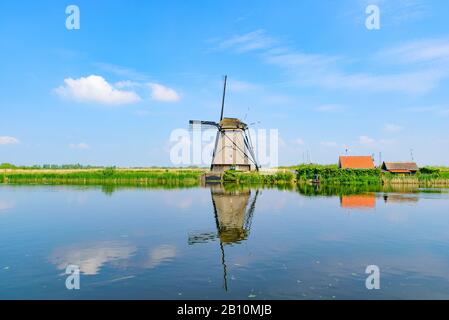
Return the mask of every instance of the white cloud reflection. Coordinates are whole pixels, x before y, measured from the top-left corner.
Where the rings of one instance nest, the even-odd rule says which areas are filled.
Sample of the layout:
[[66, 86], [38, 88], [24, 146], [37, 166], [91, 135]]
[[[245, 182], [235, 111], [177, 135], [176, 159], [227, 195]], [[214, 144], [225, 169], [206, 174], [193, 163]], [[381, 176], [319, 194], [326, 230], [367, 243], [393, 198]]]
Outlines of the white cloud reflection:
[[175, 246], [171, 245], [161, 245], [159, 246], [154, 248], [150, 250], [149, 254], [149, 258], [146, 263], [145, 266], [147, 268], [153, 268], [164, 262], [167, 262], [172, 260], [177, 254], [177, 250]]
[[135, 246], [115, 241], [102, 241], [70, 247], [63, 247], [56, 250], [50, 258], [50, 262], [56, 265], [58, 269], [63, 270], [70, 264], [79, 266], [81, 272], [87, 275], [94, 275], [98, 274], [102, 266], [109, 262], [123, 259], [127, 259], [133, 255], [136, 251], [136, 247]]

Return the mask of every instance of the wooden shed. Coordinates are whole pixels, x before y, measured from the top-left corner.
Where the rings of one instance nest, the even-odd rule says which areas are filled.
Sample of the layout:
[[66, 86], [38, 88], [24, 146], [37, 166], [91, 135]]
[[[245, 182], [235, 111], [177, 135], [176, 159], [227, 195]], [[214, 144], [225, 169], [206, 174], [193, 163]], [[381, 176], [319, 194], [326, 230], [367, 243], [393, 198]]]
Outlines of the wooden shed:
[[388, 172], [395, 174], [406, 174], [411, 175], [415, 174], [420, 170], [415, 162], [383, 162], [382, 166], [381, 167], [382, 170]]

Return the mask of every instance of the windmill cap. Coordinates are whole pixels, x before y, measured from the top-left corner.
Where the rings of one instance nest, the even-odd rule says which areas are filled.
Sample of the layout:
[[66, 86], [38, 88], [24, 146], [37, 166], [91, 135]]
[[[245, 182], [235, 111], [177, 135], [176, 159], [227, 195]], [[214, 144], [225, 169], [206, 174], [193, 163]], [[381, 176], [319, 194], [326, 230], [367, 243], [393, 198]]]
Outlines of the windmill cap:
[[247, 125], [245, 123], [240, 120], [236, 118], [223, 118], [220, 122], [219, 124], [222, 129], [246, 129], [247, 127]]

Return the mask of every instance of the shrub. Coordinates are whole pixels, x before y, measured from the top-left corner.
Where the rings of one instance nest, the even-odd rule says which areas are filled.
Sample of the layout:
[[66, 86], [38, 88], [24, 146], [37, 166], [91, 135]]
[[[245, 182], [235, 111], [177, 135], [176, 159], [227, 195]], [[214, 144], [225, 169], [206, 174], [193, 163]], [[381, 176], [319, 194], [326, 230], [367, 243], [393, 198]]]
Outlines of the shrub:
[[0, 169], [15, 169], [18, 168], [14, 165], [9, 163], [3, 163], [1, 164], [0, 165]]

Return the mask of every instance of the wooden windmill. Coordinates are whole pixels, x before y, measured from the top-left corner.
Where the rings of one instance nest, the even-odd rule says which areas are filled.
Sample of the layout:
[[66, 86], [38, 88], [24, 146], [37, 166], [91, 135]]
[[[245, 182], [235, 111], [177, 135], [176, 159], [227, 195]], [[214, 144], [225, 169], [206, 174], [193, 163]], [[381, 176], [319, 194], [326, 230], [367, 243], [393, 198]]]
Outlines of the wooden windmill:
[[249, 136], [248, 125], [236, 118], [228, 118], [224, 117], [224, 109], [227, 80], [225, 75], [220, 118], [219, 122], [210, 121], [192, 120], [189, 121], [191, 128], [215, 127], [217, 132], [210, 170], [216, 172], [223, 172], [232, 169], [243, 171], [259, 171], [259, 166], [257, 163], [250, 135]]
[[251, 199], [251, 189], [225, 190], [223, 186], [219, 185], [213, 185], [211, 189], [212, 202], [216, 227], [217, 231], [197, 232], [190, 233], [188, 239], [188, 244], [191, 245], [218, 240], [219, 242], [221, 254], [221, 262], [223, 269], [224, 288], [227, 292], [227, 268], [225, 256], [225, 246], [241, 243], [247, 239], [250, 233], [253, 216], [255, 211], [256, 203], [259, 193], [258, 189]]

